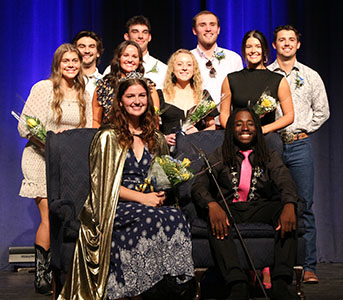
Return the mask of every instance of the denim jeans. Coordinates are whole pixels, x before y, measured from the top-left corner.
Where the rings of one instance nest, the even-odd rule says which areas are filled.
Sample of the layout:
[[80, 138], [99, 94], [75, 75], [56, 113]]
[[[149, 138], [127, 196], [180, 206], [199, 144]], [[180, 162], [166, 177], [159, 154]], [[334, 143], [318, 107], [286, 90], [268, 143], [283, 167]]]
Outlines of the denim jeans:
[[306, 204], [306, 207], [304, 213], [305, 235], [304, 235], [306, 250], [304, 268], [304, 270], [315, 271], [317, 259], [316, 254], [316, 231], [314, 214], [312, 209], [314, 184], [314, 169], [310, 137], [295, 141], [291, 144], [285, 144], [284, 147], [283, 158], [284, 162], [289, 169], [294, 180], [297, 186], [299, 196], [302, 197]]
[[271, 132], [266, 134], [265, 133], [264, 137], [268, 147], [271, 149], [275, 150], [280, 156], [281, 159], [283, 155], [283, 143], [279, 134], [274, 132]]

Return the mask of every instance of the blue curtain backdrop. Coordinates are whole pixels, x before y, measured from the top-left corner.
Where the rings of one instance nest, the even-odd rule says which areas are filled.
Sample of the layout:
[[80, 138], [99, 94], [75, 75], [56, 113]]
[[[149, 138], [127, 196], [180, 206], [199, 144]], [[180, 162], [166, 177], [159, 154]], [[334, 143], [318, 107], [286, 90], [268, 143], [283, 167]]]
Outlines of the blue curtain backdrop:
[[[0, 8], [2, 72], [0, 82], [0, 257], [0, 270], [8, 267], [8, 246], [28, 246], [33, 245], [39, 221], [38, 211], [33, 200], [22, 198], [18, 196], [22, 178], [20, 161], [25, 141], [20, 138], [16, 130], [17, 122], [10, 114], [11, 110], [20, 112], [33, 84], [49, 76], [52, 57], [55, 50], [61, 43], [70, 41], [77, 32], [85, 29], [95, 31], [103, 37], [105, 51], [99, 69], [103, 71], [112, 57], [114, 48], [123, 40], [124, 26], [127, 19], [134, 15], [143, 14], [151, 20], [153, 38], [149, 48], [151, 54], [166, 62], [171, 54], [179, 48], [193, 49], [196, 45], [196, 39], [191, 30], [191, 18], [201, 10], [208, 9], [217, 14], [222, 24], [218, 45], [239, 52], [241, 40], [245, 32], [251, 29], [260, 29], [271, 41], [273, 29], [279, 25], [289, 23], [296, 25], [303, 34], [303, 44], [298, 56], [299, 60], [317, 70], [324, 80], [329, 97], [332, 114], [329, 122], [316, 134], [312, 137], [316, 164], [315, 210], [317, 219], [318, 235], [318, 257], [321, 262], [343, 262], [343, 246], [341, 213], [342, 177], [342, 127], [339, 121], [343, 111], [338, 86], [338, 75], [335, 70], [341, 70], [342, 63], [335, 60], [342, 48], [342, 42], [333, 39], [342, 32], [342, 25], [335, 24], [343, 5], [338, 2], [330, 6], [319, 4], [315, 7], [308, 1], [236, 0], [216, 1], [147, 1], [53, 0], [35, 0], [27, 1], [13, 0], [1, 1]], [[325, 24], [319, 20], [325, 20]]]

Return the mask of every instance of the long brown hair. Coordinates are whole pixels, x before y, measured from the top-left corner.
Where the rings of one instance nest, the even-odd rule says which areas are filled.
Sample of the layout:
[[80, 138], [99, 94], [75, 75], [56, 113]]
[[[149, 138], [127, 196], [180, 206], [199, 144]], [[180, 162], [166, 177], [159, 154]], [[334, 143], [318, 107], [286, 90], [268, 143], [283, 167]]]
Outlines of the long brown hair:
[[151, 98], [150, 90], [145, 80], [136, 78], [132, 79], [124, 80], [119, 83], [117, 91], [115, 98], [113, 102], [113, 112], [110, 120], [113, 126], [119, 133], [119, 142], [122, 147], [128, 147], [132, 145], [133, 141], [133, 137], [129, 129], [128, 114], [122, 104], [121, 106], [122, 97], [125, 92], [130, 86], [137, 85], [141, 85], [145, 90], [147, 94], [147, 98], [148, 102], [146, 111], [140, 116], [140, 126], [142, 130], [141, 136], [145, 143], [147, 144], [149, 151], [154, 152], [157, 146], [156, 142], [155, 127], [156, 129], [157, 120], [152, 99]]
[[110, 73], [105, 77], [109, 79], [109, 80], [112, 87], [116, 87], [118, 83], [118, 80], [123, 76], [121, 75], [126, 75], [123, 69], [121, 68], [120, 63], [120, 59], [123, 53], [128, 46], [131, 45], [137, 48], [138, 53], [139, 57], [139, 64], [136, 70], [134, 71], [144, 74], [143, 57], [142, 52], [140, 47], [136, 42], [129, 40], [128, 41], [124, 41], [118, 45], [118, 46], [115, 50], [113, 58], [110, 64], [111, 68], [111, 69]]
[[199, 67], [196, 59], [192, 53], [188, 50], [184, 49], [180, 49], [172, 54], [168, 62], [168, 66], [165, 78], [164, 83], [163, 91], [166, 96], [166, 100], [171, 103], [175, 102], [174, 101], [175, 93], [175, 84], [172, 78], [173, 77], [174, 65], [176, 58], [179, 54], [184, 53], [189, 55], [192, 57], [193, 65], [193, 71], [192, 84], [191, 84], [193, 91], [193, 95], [196, 105], [201, 101], [203, 91], [202, 86], [202, 79]]
[[[52, 63], [51, 68], [51, 74], [49, 79], [53, 82], [53, 100], [51, 105], [52, 107], [53, 113], [56, 118], [57, 124], [60, 124], [62, 117], [63, 112], [61, 108], [61, 103], [63, 102], [64, 94], [63, 90], [61, 86], [62, 75], [62, 71], [60, 65], [63, 55], [67, 52], [75, 52], [80, 60], [80, 65], [82, 62], [82, 56], [78, 49], [74, 45], [66, 43], [59, 46], [56, 50], [54, 54]], [[86, 102], [84, 97], [85, 89], [85, 82], [84, 82], [82, 69], [80, 66], [80, 70], [74, 80], [75, 86], [77, 93], [77, 98], [79, 106], [80, 122], [79, 127], [84, 127], [86, 124]]]

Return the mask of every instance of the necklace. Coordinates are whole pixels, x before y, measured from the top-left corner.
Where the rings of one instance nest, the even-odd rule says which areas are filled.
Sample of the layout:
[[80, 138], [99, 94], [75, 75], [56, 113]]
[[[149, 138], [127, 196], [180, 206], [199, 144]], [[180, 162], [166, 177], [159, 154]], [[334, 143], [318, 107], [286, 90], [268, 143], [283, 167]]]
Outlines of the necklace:
[[142, 132], [140, 128], [132, 129], [132, 128], [130, 129], [129, 127], [130, 133], [133, 135], [131, 136], [136, 136], [142, 138]]
[[[250, 188], [247, 201], [251, 201], [254, 197], [255, 196], [254, 193], [256, 189], [257, 179], [258, 178], [262, 176], [263, 170], [259, 167], [254, 167], [253, 169]], [[239, 189], [238, 184], [237, 171], [235, 171], [235, 168], [231, 167], [231, 171], [232, 179], [231, 181], [233, 185], [233, 190], [235, 191], [234, 196], [234, 197], [237, 201], [239, 198], [238, 187]]]
[[139, 133], [131, 133], [132, 135], [140, 138], [143, 138], [142, 133], [138, 134]]

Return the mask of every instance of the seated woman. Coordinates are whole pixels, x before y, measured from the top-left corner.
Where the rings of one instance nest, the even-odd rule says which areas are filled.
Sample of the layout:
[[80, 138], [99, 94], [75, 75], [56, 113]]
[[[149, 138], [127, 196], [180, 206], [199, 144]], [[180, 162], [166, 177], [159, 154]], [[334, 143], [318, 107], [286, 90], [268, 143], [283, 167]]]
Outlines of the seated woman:
[[[166, 136], [168, 145], [173, 146], [176, 144], [176, 132], [180, 131], [181, 127], [180, 122], [184, 121], [188, 112], [204, 98], [208, 99], [208, 101], [213, 100], [207, 91], [202, 89], [202, 81], [199, 66], [194, 56], [189, 50], [179, 49], [169, 59], [167, 72], [165, 78], [163, 91], [159, 90], [157, 91], [160, 97], [161, 119], [161, 124], [160, 129]], [[201, 130], [217, 129], [215, 127], [214, 117], [219, 114], [217, 110], [215, 110], [194, 126], [189, 127], [185, 133], [188, 134]]]
[[[294, 119], [294, 112], [292, 99], [289, 85], [286, 79], [282, 75], [272, 72], [266, 68], [269, 58], [269, 49], [268, 42], [264, 34], [256, 30], [253, 30], [246, 33], [243, 39], [241, 47], [242, 55], [247, 65], [246, 68], [240, 71], [228, 74], [222, 85], [222, 94], [228, 96], [221, 102], [220, 111], [220, 120], [221, 126], [226, 127], [226, 123], [231, 111], [231, 106], [234, 108], [252, 106], [259, 100], [263, 93], [279, 101], [282, 112], [280, 117], [276, 118], [275, 110], [266, 114], [261, 116], [262, 130], [264, 135], [278, 130], [292, 123]], [[268, 145], [272, 147], [280, 153], [283, 146], [282, 142], [278, 135], [274, 134], [266, 135]]]
[[193, 266], [189, 226], [181, 212], [176, 208], [163, 206], [166, 197], [164, 192], [155, 192], [147, 191], [143, 193], [135, 190], [136, 186], [144, 182], [150, 162], [154, 156], [168, 154], [168, 148], [163, 135], [155, 130], [156, 118], [149, 88], [142, 78], [134, 78], [129, 74], [130, 79], [124, 78], [120, 80], [116, 97], [113, 103], [113, 114], [107, 127], [99, 130], [92, 141], [90, 152], [91, 192], [80, 215], [81, 227], [75, 249], [72, 267], [62, 291], [58, 299], [140, 299], [140, 295], [156, 285], [164, 279], [174, 284], [173, 289], [176, 290], [184, 283], [188, 284], [193, 276]]
[[[103, 124], [108, 123], [112, 108], [112, 101], [115, 96], [115, 94], [119, 79], [124, 77], [129, 73], [135, 71], [144, 74], [143, 59], [141, 48], [135, 41], [124, 41], [116, 48], [111, 64], [111, 72], [97, 82], [97, 87], [93, 96], [92, 104], [93, 116], [93, 128], [98, 128]], [[159, 102], [158, 95], [155, 88], [151, 85], [151, 95], [155, 106], [159, 109]]]

